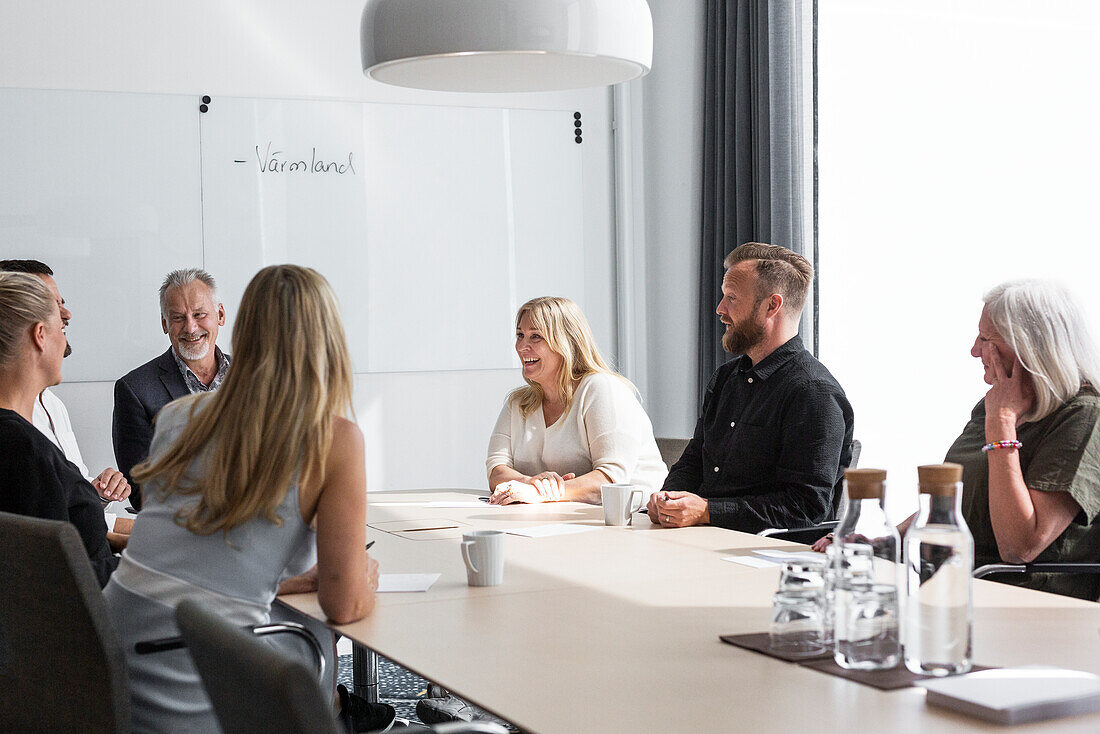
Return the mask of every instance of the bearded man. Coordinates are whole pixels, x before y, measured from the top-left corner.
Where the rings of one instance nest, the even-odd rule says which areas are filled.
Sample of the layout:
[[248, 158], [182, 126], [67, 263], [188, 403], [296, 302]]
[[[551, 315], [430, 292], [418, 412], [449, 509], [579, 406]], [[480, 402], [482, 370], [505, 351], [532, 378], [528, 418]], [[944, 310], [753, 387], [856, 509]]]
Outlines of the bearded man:
[[658, 491], [651, 496], [647, 508], [651, 521], [667, 528], [707, 524], [754, 533], [766, 528], [802, 528], [832, 518], [835, 492], [851, 459], [854, 414], [843, 390], [826, 368], [804, 348], [797, 328], [813, 277], [813, 268], [805, 258], [785, 248], [768, 244], [748, 243], [735, 248], [724, 260], [723, 296], [715, 310], [726, 327], [722, 347], [738, 357], [718, 368], [708, 384], [694, 436]]
[[134, 509], [141, 509], [141, 488], [132, 481], [132, 468], [147, 458], [153, 434], [153, 422], [156, 415], [165, 404], [190, 394], [215, 390], [223, 383], [231, 360], [216, 345], [219, 329], [225, 322], [225, 310], [218, 297], [214, 278], [204, 270], [192, 268], [173, 271], [166, 276], [159, 291], [162, 328], [172, 344], [166, 352], [130, 372], [115, 383], [112, 437], [116, 461], [132, 488], [130, 499]]

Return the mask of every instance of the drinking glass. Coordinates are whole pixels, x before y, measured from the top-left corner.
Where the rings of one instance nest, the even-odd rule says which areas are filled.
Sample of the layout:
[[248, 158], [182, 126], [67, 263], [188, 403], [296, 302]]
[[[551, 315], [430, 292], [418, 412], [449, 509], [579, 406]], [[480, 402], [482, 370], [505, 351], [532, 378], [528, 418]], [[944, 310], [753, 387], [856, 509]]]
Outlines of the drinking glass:
[[785, 565], [780, 577], [779, 591], [810, 591], [820, 594], [824, 588], [824, 577], [825, 565], [822, 560], [789, 560]]
[[791, 657], [807, 657], [821, 654], [826, 650], [822, 640], [823, 618], [819, 593], [813, 590], [789, 591], [780, 591], [774, 594], [771, 621], [769, 632], [769, 646], [772, 651]]
[[835, 653], [836, 662], [844, 668], [863, 670], [880, 670], [896, 667], [900, 660], [899, 621], [897, 588], [889, 584], [855, 583], [849, 587], [848, 601], [844, 621], [844, 635], [838, 635]]

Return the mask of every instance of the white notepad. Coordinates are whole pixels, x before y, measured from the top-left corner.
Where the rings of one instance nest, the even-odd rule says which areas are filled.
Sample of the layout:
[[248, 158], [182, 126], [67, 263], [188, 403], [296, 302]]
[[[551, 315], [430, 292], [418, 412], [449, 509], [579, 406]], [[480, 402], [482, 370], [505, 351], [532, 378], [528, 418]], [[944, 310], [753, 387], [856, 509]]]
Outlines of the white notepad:
[[1016, 724], [1092, 712], [1100, 710], [1100, 676], [1085, 672], [1038, 665], [987, 670], [942, 679], [923, 681], [917, 684], [927, 690], [926, 703], [947, 708], [1001, 724]]

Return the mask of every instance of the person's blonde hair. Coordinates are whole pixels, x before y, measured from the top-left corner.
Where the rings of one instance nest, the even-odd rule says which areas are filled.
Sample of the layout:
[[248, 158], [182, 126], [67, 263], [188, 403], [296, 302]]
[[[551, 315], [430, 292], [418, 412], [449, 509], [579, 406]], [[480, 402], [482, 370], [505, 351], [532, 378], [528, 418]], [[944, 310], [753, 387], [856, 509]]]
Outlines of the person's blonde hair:
[[1035, 399], [1033, 409], [1020, 418], [1025, 422], [1037, 421], [1049, 415], [1075, 396], [1084, 384], [1100, 389], [1100, 361], [1083, 314], [1068, 290], [1054, 282], [1039, 280], [1018, 280], [1000, 284], [986, 293], [983, 298], [990, 319], [999, 334], [1017, 355], [1022, 365], [1032, 377]]
[[20, 358], [23, 342], [30, 327], [37, 323], [48, 322], [52, 313], [57, 307], [55, 299], [47, 287], [38, 276], [15, 272], [0, 272], [0, 368], [10, 368]]
[[[557, 384], [565, 399], [564, 412], [568, 412], [572, 403], [575, 383], [589, 374], [598, 373], [610, 374], [625, 380], [611, 369], [600, 354], [586, 318], [576, 303], [567, 298], [557, 297], [537, 297], [523, 304], [516, 314], [516, 329], [525, 315], [530, 317], [532, 325], [542, 336], [548, 347], [563, 359], [557, 378]], [[525, 377], [526, 385], [513, 391], [508, 398], [517, 404], [523, 417], [527, 417], [541, 405], [545, 395], [541, 386]]]
[[[334, 416], [352, 415], [352, 369], [338, 304], [329, 283], [315, 270], [291, 264], [265, 267], [249, 283], [242, 298], [232, 337], [233, 361], [223, 386], [216, 392], [189, 397], [191, 419], [172, 447], [154, 462], [141, 464], [134, 472], [134, 479], [143, 484], [158, 478], [163, 492], [200, 496], [196, 505], [175, 519], [188, 530], [201, 535], [231, 530], [261, 515], [278, 526], [283, 520], [275, 513], [293, 483], [315, 487], [324, 480], [325, 465], [331, 445]], [[199, 482], [188, 477], [190, 463], [209, 450], [209, 466]]]

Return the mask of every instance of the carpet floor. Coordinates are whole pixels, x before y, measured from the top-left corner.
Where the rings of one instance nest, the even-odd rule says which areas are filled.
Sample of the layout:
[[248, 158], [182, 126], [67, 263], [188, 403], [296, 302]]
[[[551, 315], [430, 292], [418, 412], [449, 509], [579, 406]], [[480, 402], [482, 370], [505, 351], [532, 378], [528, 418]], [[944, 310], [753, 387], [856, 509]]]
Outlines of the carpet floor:
[[[416, 702], [427, 695], [428, 681], [383, 657], [378, 656], [379, 700], [394, 707], [398, 718], [416, 722], [420, 721], [416, 714]], [[337, 673], [338, 683], [344, 684], [349, 690], [353, 690], [353, 655], [339, 655]], [[509, 727], [514, 731], [518, 731], [513, 727]]]

